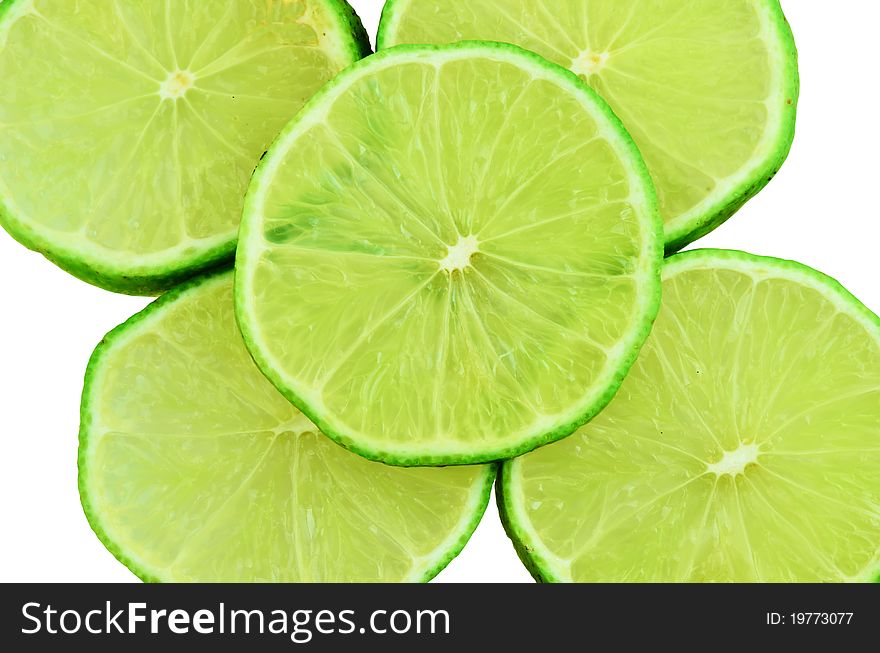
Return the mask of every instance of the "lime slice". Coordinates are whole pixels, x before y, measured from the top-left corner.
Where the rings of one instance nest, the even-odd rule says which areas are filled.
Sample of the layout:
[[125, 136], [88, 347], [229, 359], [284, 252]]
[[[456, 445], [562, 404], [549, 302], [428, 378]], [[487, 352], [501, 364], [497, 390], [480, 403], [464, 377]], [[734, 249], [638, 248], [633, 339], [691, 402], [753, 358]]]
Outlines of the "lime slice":
[[266, 381], [247, 354], [234, 321], [231, 272], [198, 279], [169, 293], [108, 335], [97, 348], [88, 369], [83, 399], [79, 457], [81, 498], [91, 526], [110, 551], [144, 581], [304, 582], [419, 581], [431, 579], [461, 550], [484, 513], [495, 474], [494, 466], [416, 469], [393, 468], [365, 460], [330, 441]]
[[698, 2], [626, 0], [470, 0], [388, 0], [379, 30], [378, 46], [382, 48], [404, 43], [443, 43], [466, 39], [489, 39], [519, 44], [577, 73], [607, 100], [635, 139], [651, 171], [658, 192], [669, 251], [677, 250], [720, 225], [768, 183], [784, 162], [792, 142], [799, 87], [795, 43], [777, 0], [702, 0]]
[[513, 45], [464, 42], [450, 47], [397, 47], [354, 65], [324, 88], [283, 132], [256, 171], [246, 202], [236, 266], [236, 308], [246, 341], [259, 365], [280, 390], [332, 438], [366, 457], [400, 465], [434, 465], [484, 462], [522, 453], [571, 433], [607, 403], [643, 343], [658, 306], [662, 236], [649, 177], [634, 145], [606, 105], [573, 74]]
[[74, 1], [70, 0], [8, 0], [0, 3], [0, 223], [15, 238], [82, 279], [112, 290], [136, 294], [155, 294], [208, 265], [232, 257], [245, 189], [257, 161], [280, 129], [324, 82], [368, 51], [366, 34], [349, 6], [341, 0], [231, 0], [221, 3], [139, 0]]
[[880, 580], [880, 320], [833, 280], [800, 264], [734, 252], [703, 250], [672, 257], [664, 270], [664, 303], [651, 336], [617, 396], [602, 414], [569, 439], [505, 464], [500, 484], [503, 519], [523, 559], [537, 577], [549, 581], [709, 581], [764, 582]]

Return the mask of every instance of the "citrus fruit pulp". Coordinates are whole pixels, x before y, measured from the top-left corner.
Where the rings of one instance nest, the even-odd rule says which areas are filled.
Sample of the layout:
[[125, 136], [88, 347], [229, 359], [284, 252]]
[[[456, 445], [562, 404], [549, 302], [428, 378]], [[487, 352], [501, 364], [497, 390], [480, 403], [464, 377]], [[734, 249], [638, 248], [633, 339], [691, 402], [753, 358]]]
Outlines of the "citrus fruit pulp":
[[505, 458], [567, 435], [607, 403], [646, 337], [658, 305], [662, 239], [654, 192], [635, 146], [606, 105], [571, 73], [513, 45], [465, 43], [446, 47], [403, 47], [383, 52], [353, 66], [324, 88], [282, 133], [256, 171], [246, 201], [236, 265], [236, 310], [245, 340], [260, 367], [278, 388], [330, 437], [366, 457], [397, 465], [469, 464]]
[[405, 43], [444, 43], [467, 39], [485, 39], [509, 42], [528, 48], [577, 73], [608, 101], [634, 138], [646, 160], [657, 189], [666, 231], [667, 251], [675, 251], [717, 227], [767, 184], [785, 160], [793, 138], [799, 86], [795, 42], [777, 0], [711, 0], [696, 2], [680, 0], [471, 0], [388, 0], [377, 37], [379, 49]]
[[702, 250], [671, 257], [664, 271], [664, 302], [651, 335], [615, 399], [599, 417], [565, 441], [504, 464], [499, 501], [505, 523], [524, 561], [539, 579], [551, 581], [668, 581], [801, 582], [879, 580], [880, 564], [880, 320], [833, 280], [800, 264], [727, 251]]

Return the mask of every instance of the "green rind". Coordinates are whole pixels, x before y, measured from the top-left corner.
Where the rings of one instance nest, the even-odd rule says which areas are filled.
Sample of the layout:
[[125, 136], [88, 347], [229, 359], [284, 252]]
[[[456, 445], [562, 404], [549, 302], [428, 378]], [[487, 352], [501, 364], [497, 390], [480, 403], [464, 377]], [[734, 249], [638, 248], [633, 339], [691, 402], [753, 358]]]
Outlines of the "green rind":
[[[0, 226], [14, 239], [27, 248], [40, 254], [62, 269], [81, 280], [109, 291], [138, 296], [153, 296], [158, 295], [197, 275], [231, 262], [234, 256], [237, 240], [237, 232], [223, 242], [193, 255], [181, 257], [178, 262], [155, 266], [133, 266], [124, 270], [52, 243], [42, 236], [30, 225], [15, 217], [4, 200], [0, 196]], [[370, 54], [371, 50], [368, 36], [359, 17], [346, 0], [323, 0], [327, 5], [330, 14], [337, 19], [339, 27], [348, 44], [347, 50], [353, 62]], [[0, 28], [15, 3], [22, 0], [0, 0]]]
[[[232, 272], [230, 268], [226, 267], [191, 279], [163, 295], [104, 336], [90, 357], [85, 373], [80, 412], [77, 465], [78, 471], [78, 487], [81, 505], [90, 527], [107, 550], [136, 576], [144, 582], [153, 583], [165, 582], [157, 575], [135, 563], [110, 537], [101, 524], [100, 518], [90, 502], [87, 487], [87, 482], [89, 466], [86, 453], [93, 420], [91, 407], [94, 379], [106, 353], [117, 340], [152, 314], [175, 302], [190, 292], [196, 290], [204, 284]], [[431, 567], [426, 570], [420, 582], [429, 582], [448, 566], [461, 552], [474, 533], [486, 511], [499, 465], [487, 465], [479, 498], [472, 518], [446, 553]]]
[[49, 245], [28, 226], [14, 219], [0, 197], [0, 226], [15, 240], [30, 250], [40, 254], [58, 267], [75, 277], [90, 284], [115, 293], [137, 296], [158, 296], [198, 274], [230, 264], [235, 252], [236, 240], [232, 239], [193, 258], [181, 265], [152, 268], [136, 268], [123, 272], [96, 262], [90, 262], [74, 253]]
[[846, 304], [868, 324], [876, 329], [875, 337], [880, 341], [880, 317], [865, 305], [834, 278], [800, 262], [781, 258], [757, 255], [737, 250], [702, 248], [681, 253], [669, 258], [664, 265], [663, 275], [664, 279], [672, 276], [679, 268], [683, 268], [693, 261], [706, 260], [733, 260], [751, 263], [760, 263], [777, 269], [788, 270], [807, 277], [832, 291], [844, 299]]
[[[733, 189], [702, 216], [665, 234], [667, 255], [673, 254], [719, 227], [736, 213], [765, 187], [779, 171], [787, 158], [794, 139], [800, 84], [798, 66], [798, 55], [794, 37], [779, 0], [755, 0], [765, 4], [773, 19], [785, 61], [784, 77], [786, 81], [784, 118], [778, 138], [765, 162], [753, 173], [752, 178]], [[383, 9], [377, 36], [377, 50], [383, 50], [391, 40], [391, 24], [396, 20], [403, 4], [412, 0], [387, 0]]]
[[[804, 264], [785, 259], [755, 255], [741, 251], [704, 248], [681, 253], [669, 258], [664, 267], [664, 279], [672, 276], [680, 268], [686, 268], [692, 261], [709, 260], [736, 260], [753, 263], [761, 263], [778, 269], [789, 270], [805, 275], [842, 297], [847, 305], [869, 325], [876, 329], [875, 336], [880, 343], [880, 317], [868, 308], [835, 279]], [[551, 564], [538, 553], [541, 544], [530, 540], [516, 517], [511, 487], [511, 476], [516, 460], [507, 460], [502, 463], [496, 482], [496, 499], [502, 524], [520, 559], [537, 582], [556, 583], [563, 582], [554, 574]], [[880, 567], [871, 582], [880, 583]]]
[[349, 33], [353, 36], [353, 41], [350, 45], [349, 51], [355, 61], [359, 60], [372, 54], [372, 49], [369, 36], [361, 20], [356, 11], [347, 0], [326, 0], [334, 13], [339, 19], [341, 23], [347, 25]]
[[393, 20], [397, 18], [400, 3], [396, 0], [386, 0], [381, 12], [379, 25], [377, 29], [376, 44], [376, 51], [378, 52], [394, 46], [385, 45], [388, 39], [388, 34], [390, 30], [389, 26]]
[[488, 465], [477, 509], [472, 520], [463, 531], [460, 537], [453, 545], [447, 555], [440, 559], [434, 566], [427, 570], [420, 582], [428, 583], [447, 567], [461, 552], [470, 540], [483, 518], [491, 497], [491, 492], [501, 465], [492, 463]]
[[18, 0], [0, 0], [0, 20], [4, 19], [3, 18], [5, 13], [9, 11], [10, 7]]
[[[338, 86], [375, 62], [405, 52], [442, 52], [459, 49], [483, 48], [512, 52], [558, 75], [590, 99], [616, 130], [631, 155], [638, 175], [645, 184], [654, 231], [650, 255], [654, 263], [652, 269], [656, 286], [649, 303], [644, 307], [642, 326], [634, 331], [628, 351], [607, 390], [577, 418], [550, 431], [528, 439], [518, 445], [465, 455], [437, 455], [429, 453], [403, 456], [394, 452], [363, 446], [331, 425], [294, 391], [286, 386], [280, 376], [255, 344], [252, 326], [246, 318], [242, 286], [243, 274], [236, 274], [234, 299], [236, 319], [246, 345], [258, 367], [280, 392], [329, 437], [345, 448], [367, 459], [395, 466], [411, 467], [422, 466], [451, 466], [481, 464], [501, 461], [516, 457], [569, 436], [604, 409], [617, 392], [647, 339], [660, 308], [661, 290], [660, 274], [663, 262], [663, 225], [651, 176], [636, 145], [608, 104], [574, 73], [516, 45], [489, 41], [464, 41], [450, 45], [402, 45], [380, 51], [355, 63], [324, 86], [283, 129], [256, 168], [245, 201], [239, 243], [244, 242], [250, 234], [251, 221], [246, 217], [254, 212], [256, 188], [277, 147], [305, 116]], [[238, 248], [235, 265], [237, 272], [245, 267], [247, 259], [243, 246]]]
[[512, 516], [512, 501], [506, 489], [510, 482], [509, 478], [510, 470], [509, 465], [512, 461], [503, 462], [496, 481], [496, 502], [501, 522], [506, 534], [511, 541], [519, 559], [536, 582], [541, 583], [556, 583], [560, 581], [549, 572], [549, 565], [537, 552], [535, 548], [526, 542], [527, 538]]
[[87, 489], [88, 464], [86, 453], [92, 422], [92, 403], [93, 381], [106, 352], [115, 341], [150, 315], [166, 305], [174, 302], [189, 291], [197, 288], [207, 281], [228, 272], [228, 270], [219, 270], [212, 273], [194, 278], [176, 287], [151, 303], [145, 308], [106, 334], [92, 353], [86, 368], [80, 410], [80, 425], [78, 437], [78, 449], [77, 464], [80, 501], [89, 524], [93, 531], [104, 545], [116, 558], [139, 578], [145, 582], [160, 582], [159, 578], [142, 569], [127, 556], [107, 534], [101, 525], [97, 513], [93, 508], [89, 499]]
[[716, 229], [734, 215], [750, 200], [766, 187], [779, 171], [789, 155], [795, 135], [798, 103], [800, 91], [800, 82], [798, 62], [798, 53], [793, 33], [785, 16], [779, 0], [759, 0], [765, 3], [773, 18], [781, 48], [785, 56], [785, 68], [783, 75], [786, 82], [785, 94], [786, 102], [778, 138], [768, 158], [754, 173], [752, 177], [753, 181], [747, 181], [731, 191], [728, 196], [719, 200], [714, 211], [707, 212], [703, 218], [668, 233], [666, 249], [667, 255], [673, 254]]

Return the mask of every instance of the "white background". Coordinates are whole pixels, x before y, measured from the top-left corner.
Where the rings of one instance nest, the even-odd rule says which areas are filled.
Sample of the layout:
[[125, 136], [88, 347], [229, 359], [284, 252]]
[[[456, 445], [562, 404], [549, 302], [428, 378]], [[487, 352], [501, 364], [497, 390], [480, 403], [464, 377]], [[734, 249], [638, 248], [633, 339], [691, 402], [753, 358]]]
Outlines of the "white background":
[[[0, 230], [0, 522], [0, 581], [132, 581], [137, 579], [108, 553], [90, 530], [79, 504], [76, 471], [79, 397], [84, 369], [94, 346], [106, 332], [146, 305], [149, 300], [115, 295], [82, 283], [20, 246]], [[729, 248], [798, 260], [834, 276], [874, 311], [880, 313], [880, 213], [878, 206], [880, 133], [876, 27], [880, 22], [880, 3], [869, 0], [782, 0], [800, 50], [802, 89], [797, 135], [790, 158], [776, 179], [729, 222], [699, 242], [698, 246]], [[442, 582], [521, 582], [530, 580], [503, 531], [493, 502], [467, 549], [437, 578]], [[375, 36], [382, 0], [352, 0], [371, 36]]]

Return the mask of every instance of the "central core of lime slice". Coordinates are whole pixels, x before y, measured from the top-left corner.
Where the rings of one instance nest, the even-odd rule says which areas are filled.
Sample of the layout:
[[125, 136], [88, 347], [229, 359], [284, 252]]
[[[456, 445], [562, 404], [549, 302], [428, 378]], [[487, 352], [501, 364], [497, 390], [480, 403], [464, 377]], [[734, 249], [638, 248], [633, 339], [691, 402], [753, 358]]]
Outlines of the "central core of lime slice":
[[571, 62], [570, 69], [581, 77], [585, 79], [592, 75], [598, 74], [606, 65], [610, 56], [608, 52], [596, 52], [588, 50], [582, 53]]
[[719, 461], [707, 465], [708, 471], [720, 477], [726, 475], [734, 476], [745, 473], [746, 469], [751, 465], [757, 464], [760, 453], [760, 446], [755, 443], [749, 443], [747, 444], [742, 444], [734, 450], [725, 452]]
[[189, 89], [193, 87], [195, 80], [195, 76], [189, 70], [178, 70], [169, 74], [167, 78], [160, 86], [159, 95], [164, 99], [177, 99], [183, 97]]
[[459, 236], [458, 242], [454, 245], [448, 247], [447, 256], [440, 261], [440, 269], [445, 272], [451, 273], [457, 271], [461, 271], [470, 266], [472, 257], [479, 251], [479, 242], [476, 236], [470, 235], [468, 236]]

